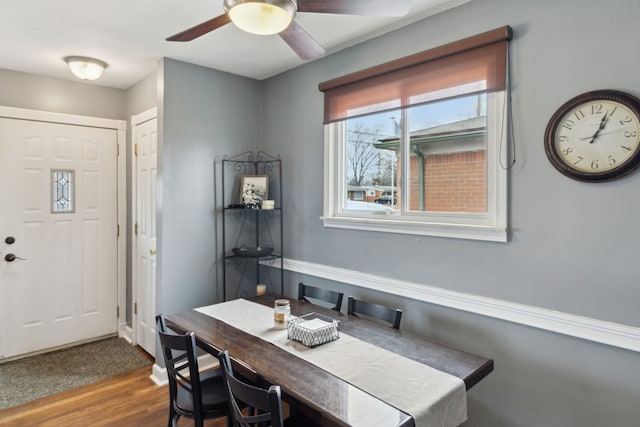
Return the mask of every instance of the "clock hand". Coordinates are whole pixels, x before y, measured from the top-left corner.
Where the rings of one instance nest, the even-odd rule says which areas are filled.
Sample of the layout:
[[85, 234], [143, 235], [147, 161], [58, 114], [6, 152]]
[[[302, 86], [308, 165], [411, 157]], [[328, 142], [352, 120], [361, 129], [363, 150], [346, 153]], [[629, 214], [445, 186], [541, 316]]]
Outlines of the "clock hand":
[[[624, 129], [620, 129], [618, 130], [614, 130], [607, 132], [599, 133], [598, 136], [610, 135], [611, 134], [620, 133], [624, 131]], [[589, 140], [593, 138], [592, 136], [587, 136], [589, 137], [585, 137], [578, 139], [581, 141], [585, 140]]]
[[608, 121], [609, 115], [609, 111], [611, 110], [607, 110], [607, 111], [601, 120], [600, 124], [598, 128], [592, 137], [589, 143], [594, 143], [597, 138], [602, 130], [604, 129]]

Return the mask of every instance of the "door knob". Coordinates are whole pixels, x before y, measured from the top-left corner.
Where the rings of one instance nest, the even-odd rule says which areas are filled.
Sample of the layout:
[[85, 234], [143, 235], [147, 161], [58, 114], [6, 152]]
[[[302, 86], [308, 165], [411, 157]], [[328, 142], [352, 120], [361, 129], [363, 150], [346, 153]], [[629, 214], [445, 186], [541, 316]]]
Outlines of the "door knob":
[[8, 262], [12, 262], [16, 260], [16, 259], [21, 260], [27, 260], [24, 258], [19, 257], [14, 254], [10, 253], [9, 253], [5, 255], [4, 259]]
[[150, 249], [149, 253], [151, 254], [149, 255], [156, 255], [157, 253], [157, 251], [153, 249]]
[[15, 242], [15, 238], [11, 236], [9, 236], [5, 238], [5, 243], [8, 244], [13, 244]]

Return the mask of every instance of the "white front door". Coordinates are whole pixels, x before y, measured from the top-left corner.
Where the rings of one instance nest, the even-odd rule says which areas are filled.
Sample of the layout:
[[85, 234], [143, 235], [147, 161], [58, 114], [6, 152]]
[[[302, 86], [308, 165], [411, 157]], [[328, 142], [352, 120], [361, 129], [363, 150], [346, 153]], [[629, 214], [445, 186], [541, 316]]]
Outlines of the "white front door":
[[157, 136], [157, 118], [154, 117], [140, 123], [134, 123], [133, 132], [137, 155], [135, 157], [136, 185], [135, 198], [136, 213], [134, 234], [135, 242], [135, 290], [134, 316], [136, 325], [135, 335], [137, 344], [155, 357], [156, 335], [155, 321], [156, 309], [156, 191], [158, 145]]
[[[0, 360], [111, 334], [117, 332], [117, 215], [118, 211], [117, 182], [117, 130], [25, 120], [0, 118], [0, 309]], [[11, 253], [19, 257], [12, 260]]]

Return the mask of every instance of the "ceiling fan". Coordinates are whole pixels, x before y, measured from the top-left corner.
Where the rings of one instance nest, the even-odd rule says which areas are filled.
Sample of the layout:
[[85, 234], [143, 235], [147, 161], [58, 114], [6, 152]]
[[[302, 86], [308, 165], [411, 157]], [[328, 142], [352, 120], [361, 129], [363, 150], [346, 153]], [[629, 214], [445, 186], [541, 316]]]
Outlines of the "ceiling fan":
[[322, 56], [325, 52], [324, 48], [318, 43], [299, 25], [294, 21], [295, 13], [300, 12], [307, 12], [333, 14], [398, 17], [403, 16], [409, 11], [411, 0], [223, 0], [225, 13], [186, 30], [169, 37], [165, 40], [184, 42], [193, 40], [232, 22], [241, 29], [248, 32], [261, 35], [278, 34], [301, 59], [306, 60]]

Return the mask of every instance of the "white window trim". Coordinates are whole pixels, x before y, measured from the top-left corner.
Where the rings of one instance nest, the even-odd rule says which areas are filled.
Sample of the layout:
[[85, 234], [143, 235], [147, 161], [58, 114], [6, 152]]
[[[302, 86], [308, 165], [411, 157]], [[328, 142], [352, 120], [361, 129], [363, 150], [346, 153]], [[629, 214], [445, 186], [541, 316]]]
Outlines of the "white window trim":
[[325, 227], [417, 235], [503, 242], [507, 242], [507, 171], [504, 166], [507, 162], [507, 125], [505, 104], [506, 100], [505, 92], [495, 92], [487, 95], [487, 214], [434, 213], [424, 214], [403, 211], [402, 215], [383, 210], [370, 212], [360, 211], [349, 211], [342, 206], [346, 186], [344, 169], [346, 152], [343, 145], [339, 143], [345, 127], [344, 121], [325, 125], [324, 174], [324, 212], [321, 218]]

